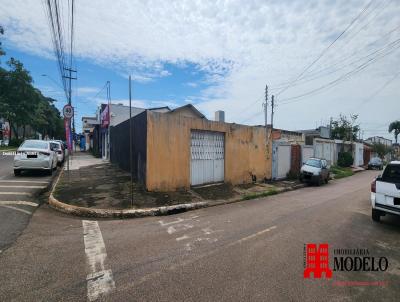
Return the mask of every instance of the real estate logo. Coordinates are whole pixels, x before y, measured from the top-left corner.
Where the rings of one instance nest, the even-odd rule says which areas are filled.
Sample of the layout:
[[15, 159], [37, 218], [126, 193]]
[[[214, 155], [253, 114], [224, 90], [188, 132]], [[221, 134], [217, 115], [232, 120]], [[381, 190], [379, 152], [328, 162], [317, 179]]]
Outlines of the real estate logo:
[[312, 243], [304, 244], [304, 268], [303, 277], [307, 279], [312, 277], [317, 279], [322, 278], [331, 279], [334, 272], [383, 272], [387, 270], [389, 265], [388, 259], [382, 256], [378, 257], [372, 256], [369, 250], [365, 248], [344, 249], [340, 248], [335, 248], [333, 251], [333, 270], [329, 266], [329, 243], [324, 243], [318, 244]]
[[306, 245], [305, 249], [306, 257], [305, 261], [304, 278], [310, 278], [312, 273], [314, 278], [321, 278], [324, 273], [325, 278], [332, 278], [332, 271], [329, 267], [329, 245], [326, 243], [317, 245], [317, 244], [312, 243]]

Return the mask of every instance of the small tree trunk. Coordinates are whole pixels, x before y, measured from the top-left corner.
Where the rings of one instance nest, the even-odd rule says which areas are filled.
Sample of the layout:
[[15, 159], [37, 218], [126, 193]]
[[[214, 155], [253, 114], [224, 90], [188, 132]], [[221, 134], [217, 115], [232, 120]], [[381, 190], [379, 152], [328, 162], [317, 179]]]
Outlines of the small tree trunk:
[[25, 139], [26, 131], [26, 125], [23, 125], [23, 139]]

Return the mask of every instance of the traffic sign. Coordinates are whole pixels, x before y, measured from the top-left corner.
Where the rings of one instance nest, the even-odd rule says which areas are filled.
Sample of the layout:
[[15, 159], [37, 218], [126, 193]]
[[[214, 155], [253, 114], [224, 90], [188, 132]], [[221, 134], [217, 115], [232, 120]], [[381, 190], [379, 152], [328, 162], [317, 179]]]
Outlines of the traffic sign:
[[64, 118], [71, 119], [73, 116], [73, 107], [70, 105], [68, 104], [63, 107], [63, 112]]

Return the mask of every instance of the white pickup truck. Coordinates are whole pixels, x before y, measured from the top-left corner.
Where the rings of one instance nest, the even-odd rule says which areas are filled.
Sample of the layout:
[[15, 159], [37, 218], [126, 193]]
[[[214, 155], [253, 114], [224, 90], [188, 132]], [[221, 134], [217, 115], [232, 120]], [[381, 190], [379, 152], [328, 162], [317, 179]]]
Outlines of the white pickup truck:
[[400, 215], [400, 161], [391, 161], [385, 168], [382, 174], [375, 179], [371, 184], [371, 192], [372, 214], [372, 219], [375, 221], [380, 221], [380, 217], [388, 213], [398, 215]]

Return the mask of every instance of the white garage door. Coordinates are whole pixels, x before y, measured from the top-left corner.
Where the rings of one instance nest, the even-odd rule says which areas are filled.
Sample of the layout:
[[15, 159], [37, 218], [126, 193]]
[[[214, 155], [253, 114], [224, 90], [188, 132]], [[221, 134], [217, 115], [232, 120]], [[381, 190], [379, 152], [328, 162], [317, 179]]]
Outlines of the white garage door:
[[191, 135], [191, 185], [197, 185], [224, 181], [224, 133], [207, 131], [192, 130]]

